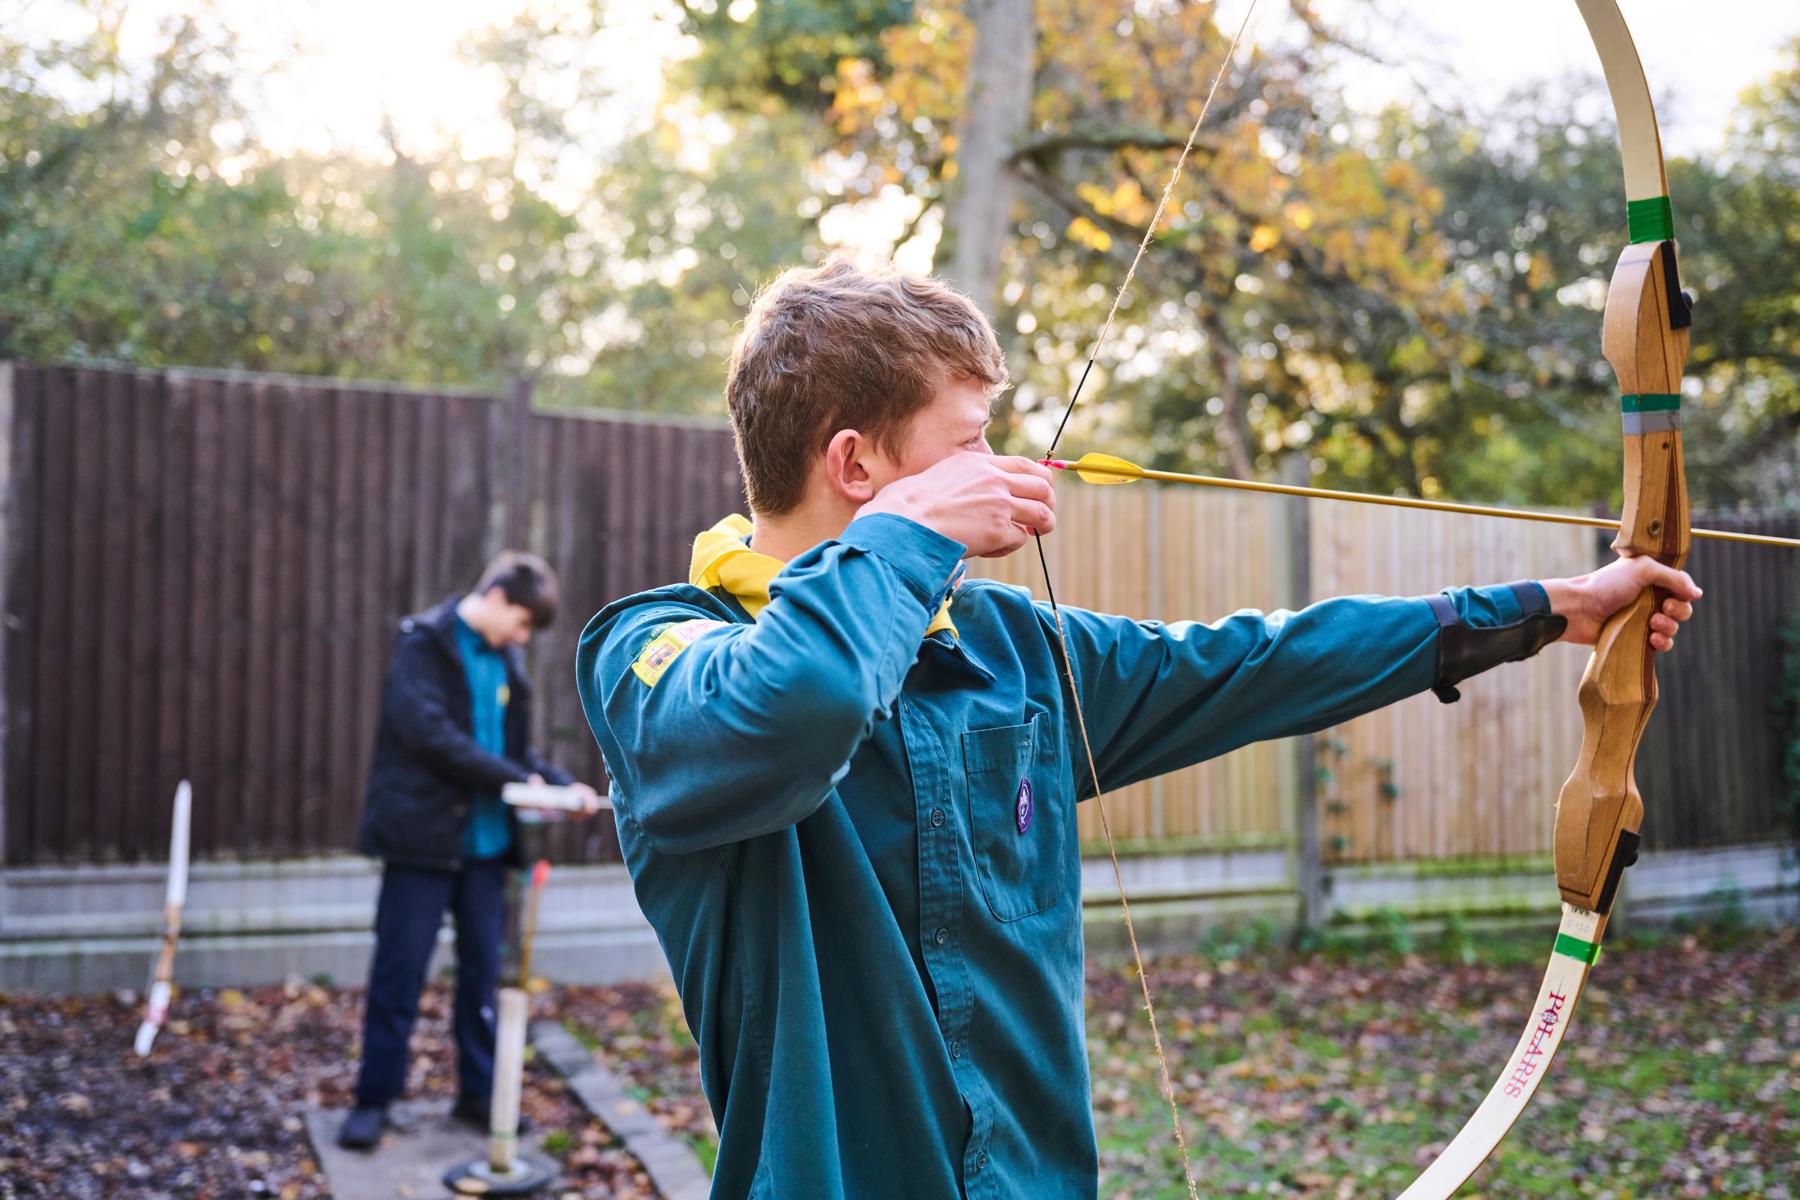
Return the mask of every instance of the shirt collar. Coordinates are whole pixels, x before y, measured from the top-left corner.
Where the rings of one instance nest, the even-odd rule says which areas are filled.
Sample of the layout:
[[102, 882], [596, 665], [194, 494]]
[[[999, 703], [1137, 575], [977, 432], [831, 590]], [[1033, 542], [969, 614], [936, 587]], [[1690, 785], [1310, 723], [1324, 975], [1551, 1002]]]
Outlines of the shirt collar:
[[457, 612], [454, 616], [453, 627], [457, 640], [463, 646], [478, 652], [499, 653], [496, 649]]
[[[748, 544], [753, 531], [753, 524], [741, 515], [731, 514], [695, 538], [690, 570], [690, 584], [705, 589], [722, 589], [740, 604], [753, 620], [770, 601], [769, 586], [786, 564], [779, 559], [752, 550]], [[948, 631], [954, 638], [958, 633], [949, 615], [952, 596], [947, 597], [925, 632], [927, 638], [940, 631]]]

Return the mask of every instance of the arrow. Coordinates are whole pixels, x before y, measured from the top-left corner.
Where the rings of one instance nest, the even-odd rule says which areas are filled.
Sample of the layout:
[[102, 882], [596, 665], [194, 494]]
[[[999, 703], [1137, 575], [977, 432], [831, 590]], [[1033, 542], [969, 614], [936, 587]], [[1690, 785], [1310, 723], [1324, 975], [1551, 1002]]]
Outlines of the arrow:
[[[1073, 472], [1085, 482], [1098, 485], [1114, 485], [1143, 480], [1300, 496], [1321, 499], [1509, 519], [1617, 530], [1620, 522], [1616, 519], [1434, 501], [1165, 471], [1143, 467], [1118, 457], [1100, 453], [1089, 453], [1074, 461], [1049, 458], [1040, 461], [1053, 469]], [[1759, 545], [1800, 548], [1800, 539], [1707, 529], [1691, 529], [1691, 536]]]

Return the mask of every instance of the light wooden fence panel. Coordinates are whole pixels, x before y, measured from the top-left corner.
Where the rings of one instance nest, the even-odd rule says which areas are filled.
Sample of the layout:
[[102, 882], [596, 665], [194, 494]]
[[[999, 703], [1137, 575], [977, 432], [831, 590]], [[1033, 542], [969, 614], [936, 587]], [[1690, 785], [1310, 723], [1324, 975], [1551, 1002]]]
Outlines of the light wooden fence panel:
[[[1242, 607], [1279, 608], [1288, 603], [1286, 523], [1282, 504], [1257, 497], [1158, 488], [1153, 486], [1099, 487], [1065, 481], [1058, 489], [1058, 533], [1045, 543], [1061, 603], [1143, 619], [1215, 621]], [[1293, 824], [1293, 753], [1285, 743], [1262, 743], [1165, 777], [1108, 792], [1107, 807], [1116, 840], [1145, 848], [1261, 843], [1289, 838]], [[1034, 548], [1007, 559], [974, 563], [973, 573], [1022, 585], [1043, 599], [1043, 579]], [[1097, 811], [1085, 805], [1079, 830], [1089, 843], [1102, 837]]]
[[[1461, 702], [1447, 706], [1426, 694], [1320, 734], [1326, 855], [1339, 861], [1534, 853], [1548, 850], [1552, 804], [1580, 744], [1575, 690], [1587, 655], [1577, 647], [1554, 646], [1530, 663], [1510, 665], [1466, 683]], [[1290, 608], [1288, 502], [1254, 496], [1142, 485], [1105, 488], [1063, 482], [1059, 490], [1059, 530], [1047, 545], [1061, 602], [1140, 618], [1213, 621], [1241, 608]], [[1601, 541], [1588, 531], [1368, 507], [1315, 504], [1311, 512], [1311, 595], [1316, 598], [1350, 594], [1426, 595], [1446, 586], [1579, 573], [1596, 563]], [[1291, 836], [1296, 784], [1293, 748], [1286, 742], [1259, 744], [1151, 782], [1108, 793], [1113, 833], [1123, 842], [1167, 845], [1236, 843]], [[976, 573], [1023, 585], [1043, 596], [1035, 551], [1006, 560], [976, 564]], [[1089, 810], [1080, 825], [1085, 840], [1100, 837], [1097, 815]]]
[[[1460, 701], [1447, 706], [1425, 693], [1322, 734], [1320, 764], [1329, 774], [1321, 789], [1323, 839], [1328, 858], [1360, 861], [1547, 852], [1554, 800], [1579, 750], [1581, 726], [1575, 692], [1588, 655], [1583, 648], [1555, 645], [1527, 663], [1509, 664], [1465, 682]], [[1426, 596], [1448, 586], [1575, 574], [1592, 569], [1599, 549], [1590, 531], [1368, 507], [1317, 505], [1313, 511], [1313, 592], [1318, 596], [1369, 593]]]

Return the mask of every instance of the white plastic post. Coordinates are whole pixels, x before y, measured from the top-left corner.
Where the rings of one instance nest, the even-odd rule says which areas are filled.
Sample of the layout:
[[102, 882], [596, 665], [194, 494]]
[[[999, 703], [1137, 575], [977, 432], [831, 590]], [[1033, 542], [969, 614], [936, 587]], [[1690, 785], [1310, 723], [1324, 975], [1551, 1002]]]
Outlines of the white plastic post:
[[517, 1150], [524, 1048], [528, 1008], [527, 995], [522, 987], [509, 987], [499, 990], [493, 1091], [490, 1110], [489, 1168], [497, 1175], [504, 1175], [512, 1170]]

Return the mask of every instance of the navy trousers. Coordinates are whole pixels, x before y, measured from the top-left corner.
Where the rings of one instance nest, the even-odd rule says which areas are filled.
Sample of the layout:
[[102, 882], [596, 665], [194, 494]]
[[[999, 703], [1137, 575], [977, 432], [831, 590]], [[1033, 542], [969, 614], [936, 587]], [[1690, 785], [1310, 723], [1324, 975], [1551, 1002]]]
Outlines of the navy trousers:
[[456, 981], [454, 1016], [460, 1096], [485, 1108], [491, 1096], [495, 1039], [495, 997], [505, 914], [506, 865], [497, 861], [470, 862], [453, 871], [426, 870], [389, 865], [384, 870], [376, 917], [376, 941], [366, 999], [363, 1030], [363, 1059], [356, 1089], [357, 1105], [384, 1105], [400, 1097], [405, 1085], [410, 1040], [426, 975], [446, 907], [455, 921]]

